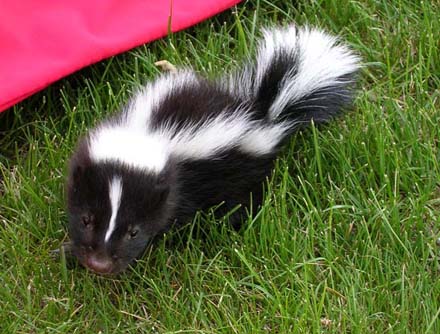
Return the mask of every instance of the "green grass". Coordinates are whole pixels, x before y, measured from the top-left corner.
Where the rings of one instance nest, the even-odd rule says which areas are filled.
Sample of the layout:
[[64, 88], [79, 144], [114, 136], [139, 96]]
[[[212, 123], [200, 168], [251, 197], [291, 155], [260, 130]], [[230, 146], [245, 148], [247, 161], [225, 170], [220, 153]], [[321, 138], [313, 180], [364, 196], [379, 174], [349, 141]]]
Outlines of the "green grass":
[[[195, 27], [92, 66], [65, 79], [0, 115], [0, 266], [0, 333], [260, 333], [440, 333], [440, 248], [435, 242], [440, 236], [440, 171], [439, 167], [440, 109], [440, 7], [435, 1], [299, 1], [293, 6], [287, 1], [248, 1]], [[240, 58], [253, 50], [259, 27], [274, 22], [310, 23], [340, 35], [362, 56], [365, 66], [361, 74], [355, 110], [329, 126], [299, 133], [285, 150], [267, 187], [267, 196], [262, 208], [238, 233], [207, 216], [196, 217], [194, 225], [169, 234], [132, 269], [114, 279], [95, 276], [79, 267], [67, 268], [65, 262], [53, 258], [50, 253], [67, 237], [64, 186], [67, 160], [79, 135], [124, 102], [136, 86], [158, 75], [154, 61], [164, 58], [179, 66], [190, 65], [213, 76], [235, 66]]]

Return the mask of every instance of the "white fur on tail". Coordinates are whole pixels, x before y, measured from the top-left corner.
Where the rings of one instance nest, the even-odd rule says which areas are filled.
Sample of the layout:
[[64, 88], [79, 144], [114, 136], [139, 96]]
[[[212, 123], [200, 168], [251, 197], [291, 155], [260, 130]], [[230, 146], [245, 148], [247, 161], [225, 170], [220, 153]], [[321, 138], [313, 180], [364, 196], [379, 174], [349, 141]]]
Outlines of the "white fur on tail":
[[297, 101], [306, 95], [319, 89], [331, 86], [345, 85], [349, 82], [337, 80], [341, 77], [347, 74], [355, 72], [358, 68], [359, 58], [352, 53], [346, 46], [337, 44], [336, 38], [314, 29], [303, 28], [295, 32], [295, 28], [293, 27], [283, 30], [278, 30], [273, 34], [269, 31], [265, 31], [265, 43], [271, 45], [281, 45], [275, 43], [278, 39], [287, 43], [280, 47], [290, 48], [299, 55], [299, 60], [297, 73], [288, 80], [286, 79], [269, 111], [272, 119], [276, 119], [285, 107], [290, 103]]

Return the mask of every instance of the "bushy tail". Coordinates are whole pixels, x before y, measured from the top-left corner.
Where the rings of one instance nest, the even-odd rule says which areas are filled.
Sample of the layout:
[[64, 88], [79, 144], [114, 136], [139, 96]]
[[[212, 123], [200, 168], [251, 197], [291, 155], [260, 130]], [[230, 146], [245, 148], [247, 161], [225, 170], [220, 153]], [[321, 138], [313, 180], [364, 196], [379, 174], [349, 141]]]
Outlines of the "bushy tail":
[[359, 58], [345, 46], [338, 43], [337, 39], [318, 30], [309, 28], [297, 28], [293, 27], [267, 29], [263, 31], [263, 37], [258, 46], [255, 62], [247, 65], [242, 71], [232, 75], [228, 83], [229, 90], [252, 104], [257, 113], [269, 123], [286, 121], [294, 126], [309, 122], [313, 119], [315, 123], [325, 122], [337, 114], [352, 102], [352, 89], [356, 73], [359, 67]]

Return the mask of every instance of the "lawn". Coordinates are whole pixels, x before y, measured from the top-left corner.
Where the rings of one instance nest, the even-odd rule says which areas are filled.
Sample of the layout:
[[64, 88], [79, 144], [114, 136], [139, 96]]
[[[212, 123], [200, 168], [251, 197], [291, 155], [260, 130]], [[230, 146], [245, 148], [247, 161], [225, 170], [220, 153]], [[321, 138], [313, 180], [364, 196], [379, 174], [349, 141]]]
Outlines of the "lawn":
[[[336, 1], [275, 1], [255, 0], [244, 3], [192, 28], [94, 65], [58, 82], [0, 115], [0, 333], [396, 333], [440, 333], [440, 151], [440, 5], [435, 1]], [[266, 197], [261, 209], [246, 221], [239, 232], [206, 213], [195, 217], [194, 224], [167, 234], [130, 270], [115, 278], [100, 277], [51, 254], [66, 239], [65, 178], [67, 161], [79, 136], [95, 123], [117, 109], [140, 84], [159, 75], [154, 61], [165, 59], [178, 66], [192, 66], [201, 72], [214, 76], [239, 64], [239, 60], [255, 50], [255, 41], [261, 26], [291, 22], [314, 25], [341, 36], [363, 58], [354, 110], [326, 127], [311, 128], [294, 136], [275, 165], [274, 172], [266, 185]]]

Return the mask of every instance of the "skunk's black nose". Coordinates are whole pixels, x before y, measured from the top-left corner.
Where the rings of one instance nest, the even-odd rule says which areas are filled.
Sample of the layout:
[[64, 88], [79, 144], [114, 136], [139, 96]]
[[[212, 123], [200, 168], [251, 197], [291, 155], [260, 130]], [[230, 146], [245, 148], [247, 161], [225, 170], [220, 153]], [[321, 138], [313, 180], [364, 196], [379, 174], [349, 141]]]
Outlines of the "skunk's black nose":
[[92, 254], [87, 257], [86, 262], [86, 266], [93, 271], [99, 273], [104, 274], [109, 273], [112, 271], [113, 267], [113, 263], [111, 259], [106, 257], [97, 256], [97, 255]]

